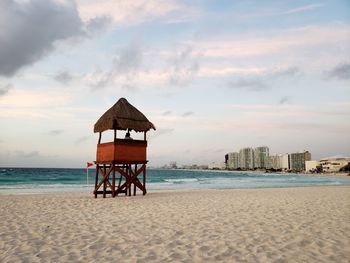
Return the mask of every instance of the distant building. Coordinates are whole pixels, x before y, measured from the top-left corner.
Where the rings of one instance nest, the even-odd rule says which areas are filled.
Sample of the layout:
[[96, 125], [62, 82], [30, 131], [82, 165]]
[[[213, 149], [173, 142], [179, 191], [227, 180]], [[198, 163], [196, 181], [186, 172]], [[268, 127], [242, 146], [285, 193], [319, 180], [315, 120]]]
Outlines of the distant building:
[[243, 169], [253, 169], [254, 167], [254, 150], [251, 148], [244, 148], [239, 151], [239, 167]]
[[237, 169], [239, 166], [239, 156], [238, 152], [232, 152], [227, 154], [226, 168], [229, 169]]
[[256, 147], [254, 150], [254, 168], [267, 168], [269, 165], [269, 148], [266, 146], [259, 146], [261, 147]]
[[177, 163], [174, 161], [169, 163], [169, 168], [173, 169], [177, 169]]
[[305, 152], [297, 153], [293, 153], [289, 154], [289, 170], [296, 172], [300, 172], [305, 171], [305, 161], [310, 161], [311, 159], [311, 154], [307, 151], [303, 151]]
[[224, 170], [226, 168], [226, 164], [224, 162], [220, 163], [222, 162], [216, 163], [217, 162], [213, 162], [209, 164], [208, 165], [208, 169], [215, 170]]
[[281, 154], [277, 155], [278, 154], [269, 156], [269, 160], [267, 168], [272, 168], [277, 170], [281, 170], [284, 171], [289, 170], [288, 154]]
[[310, 161], [305, 161], [305, 171], [308, 173], [312, 172], [311, 173], [319, 171], [321, 167], [320, 162], [316, 160], [308, 160]]
[[330, 157], [321, 159], [319, 162], [322, 167], [322, 171], [325, 172], [339, 172], [341, 168], [345, 166], [350, 163], [350, 157], [334, 156], [336, 157]]
[[[287, 154], [283, 154], [279, 155], [279, 162], [280, 166], [283, 171], [286, 171], [290, 169], [289, 164], [289, 155]], [[310, 158], [311, 160], [311, 157]]]
[[280, 164], [280, 156], [278, 155], [272, 155], [268, 157], [270, 158], [269, 159], [268, 163], [267, 168], [277, 169], [281, 169]]
[[208, 165], [201, 165], [191, 164], [189, 165], [181, 165], [183, 166], [176, 168], [179, 169], [184, 169], [199, 170], [206, 170], [208, 169]]

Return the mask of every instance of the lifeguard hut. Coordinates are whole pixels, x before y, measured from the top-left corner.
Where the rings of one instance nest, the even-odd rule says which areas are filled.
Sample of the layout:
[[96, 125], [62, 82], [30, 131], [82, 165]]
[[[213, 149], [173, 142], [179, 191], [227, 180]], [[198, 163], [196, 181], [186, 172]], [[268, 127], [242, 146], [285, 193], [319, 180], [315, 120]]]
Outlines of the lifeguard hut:
[[[110, 194], [114, 197], [121, 193], [131, 196], [132, 185], [133, 187], [133, 194], [136, 195], [136, 188], [140, 189], [145, 196], [146, 192], [146, 177], [147, 151], [147, 146], [146, 133], [151, 129], [155, 130], [155, 126], [137, 109], [128, 102], [125, 98], [121, 98], [107, 111], [101, 116], [94, 126], [94, 132], [99, 134], [96, 157], [96, 171], [94, 193], [96, 199], [99, 193], [105, 198], [106, 194]], [[117, 130], [143, 132], [143, 140], [139, 140], [128, 138], [117, 138]], [[109, 142], [101, 143], [102, 133], [108, 130], [114, 130], [113, 141]], [[138, 178], [142, 174], [142, 183]], [[116, 186], [116, 179], [119, 181]]]

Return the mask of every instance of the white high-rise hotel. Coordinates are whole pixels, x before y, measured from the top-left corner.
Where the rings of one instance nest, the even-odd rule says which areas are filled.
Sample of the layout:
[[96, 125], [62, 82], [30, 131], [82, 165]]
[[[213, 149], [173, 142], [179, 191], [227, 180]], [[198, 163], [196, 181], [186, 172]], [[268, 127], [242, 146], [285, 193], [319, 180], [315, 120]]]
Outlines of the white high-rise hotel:
[[254, 150], [251, 148], [244, 148], [239, 151], [239, 168], [246, 169], [253, 169], [254, 167]]
[[269, 164], [269, 148], [266, 146], [259, 146], [261, 147], [256, 147], [254, 150], [254, 168], [268, 168]]
[[231, 169], [238, 169], [240, 167], [239, 164], [239, 154], [236, 152], [231, 152], [226, 155], [226, 168]]
[[237, 168], [243, 169], [266, 168], [268, 167], [269, 157], [269, 148], [265, 146], [261, 146], [254, 149], [249, 147], [244, 148], [240, 149], [239, 153], [237, 152], [232, 152], [227, 154], [225, 158], [226, 158], [226, 165], [228, 169], [239, 169]]
[[243, 148], [238, 152], [233, 152], [226, 154], [225, 159], [226, 164], [226, 168], [231, 169], [258, 169], [271, 168], [280, 170], [300, 172], [305, 170], [305, 161], [311, 160], [311, 155], [308, 151], [304, 151], [299, 153], [295, 153], [269, 156], [269, 148], [266, 146], [259, 146], [254, 149], [250, 147]]

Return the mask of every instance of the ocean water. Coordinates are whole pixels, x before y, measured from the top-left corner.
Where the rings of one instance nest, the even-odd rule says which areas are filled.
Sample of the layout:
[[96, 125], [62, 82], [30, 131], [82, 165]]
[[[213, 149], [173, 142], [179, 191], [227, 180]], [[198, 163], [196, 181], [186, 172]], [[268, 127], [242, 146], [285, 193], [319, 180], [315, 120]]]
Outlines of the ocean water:
[[[350, 185], [350, 177], [317, 176], [294, 174], [285, 174], [249, 172], [223, 171], [180, 170], [156, 169], [147, 169], [147, 190], [204, 189], [223, 189], [246, 188], [275, 188], [288, 187], [321, 186]], [[0, 194], [42, 193], [49, 192], [92, 192], [94, 179], [95, 169], [89, 169], [89, 185], [87, 185], [87, 176], [86, 169], [65, 169], [43, 168], [0, 168]]]

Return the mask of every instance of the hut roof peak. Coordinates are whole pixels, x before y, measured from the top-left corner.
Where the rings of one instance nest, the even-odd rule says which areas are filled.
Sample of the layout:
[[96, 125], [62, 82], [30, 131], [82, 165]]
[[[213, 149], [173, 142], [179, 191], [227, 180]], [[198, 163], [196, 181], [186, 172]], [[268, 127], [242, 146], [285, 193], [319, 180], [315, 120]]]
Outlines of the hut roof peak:
[[147, 131], [151, 129], [151, 128], [155, 130], [155, 126], [147, 119], [145, 115], [128, 102], [125, 98], [120, 98], [113, 106], [102, 115], [96, 123], [94, 127], [94, 132], [102, 132], [106, 130], [112, 129], [112, 130], [116, 129], [123, 130], [129, 129], [134, 130], [138, 132]]

